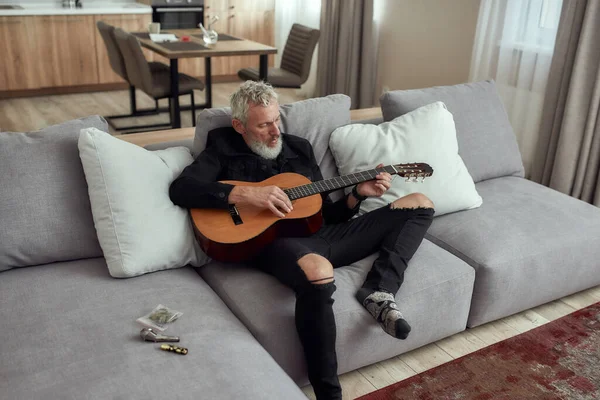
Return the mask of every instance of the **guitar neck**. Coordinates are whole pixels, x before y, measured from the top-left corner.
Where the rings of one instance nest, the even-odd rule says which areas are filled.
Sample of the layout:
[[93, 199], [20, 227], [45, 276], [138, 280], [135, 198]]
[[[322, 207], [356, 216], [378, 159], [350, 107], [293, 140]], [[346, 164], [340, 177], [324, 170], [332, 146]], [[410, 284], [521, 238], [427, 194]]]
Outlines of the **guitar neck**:
[[291, 200], [294, 200], [320, 193], [333, 191], [374, 179], [381, 172], [386, 172], [393, 175], [398, 173], [398, 171], [393, 165], [389, 165], [380, 168], [368, 170], [352, 174], [332, 178], [286, 189], [283, 190]]

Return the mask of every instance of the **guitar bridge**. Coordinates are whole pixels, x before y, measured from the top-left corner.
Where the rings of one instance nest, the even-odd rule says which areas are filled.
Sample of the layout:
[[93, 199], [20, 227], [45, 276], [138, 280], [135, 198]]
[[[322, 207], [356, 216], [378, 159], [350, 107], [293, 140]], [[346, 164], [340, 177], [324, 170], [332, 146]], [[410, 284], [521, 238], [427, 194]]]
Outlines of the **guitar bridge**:
[[235, 205], [231, 204], [230, 206], [229, 204], [229, 212], [232, 219], [235, 225], [239, 225], [244, 223], [243, 222], [237, 209]]

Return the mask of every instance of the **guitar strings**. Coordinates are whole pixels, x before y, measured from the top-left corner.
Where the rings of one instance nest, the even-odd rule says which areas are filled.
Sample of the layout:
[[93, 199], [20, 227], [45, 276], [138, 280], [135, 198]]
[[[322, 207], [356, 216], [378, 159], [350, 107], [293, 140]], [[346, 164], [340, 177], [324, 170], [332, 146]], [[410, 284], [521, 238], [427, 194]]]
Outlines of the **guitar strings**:
[[[291, 200], [312, 195], [323, 192], [337, 189], [359, 183], [370, 179], [374, 179], [380, 171], [375, 169], [342, 176], [336, 177], [287, 189], [284, 191]], [[379, 169], [389, 173], [395, 173], [395, 172], [392, 166], [388, 166]], [[344, 181], [344, 177], [351, 184], [349, 185]], [[331, 187], [328, 185], [331, 183]]]
[[[382, 171], [387, 172], [393, 175], [393, 179], [402, 172], [406, 178], [413, 178], [429, 176], [431, 174], [421, 170], [413, 171], [418, 165], [404, 164], [404, 168], [399, 171], [392, 165], [385, 166], [378, 169], [374, 169], [336, 177], [283, 190], [288, 196], [292, 200], [313, 195], [319, 193], [338, 189], [373, 179]], [[407, 168], [414, 169], [407, 175]], [[344, 180], [345, 178], [349, 183], [348, 185]], [[329, 186], [331, 182], [331, 187]]]

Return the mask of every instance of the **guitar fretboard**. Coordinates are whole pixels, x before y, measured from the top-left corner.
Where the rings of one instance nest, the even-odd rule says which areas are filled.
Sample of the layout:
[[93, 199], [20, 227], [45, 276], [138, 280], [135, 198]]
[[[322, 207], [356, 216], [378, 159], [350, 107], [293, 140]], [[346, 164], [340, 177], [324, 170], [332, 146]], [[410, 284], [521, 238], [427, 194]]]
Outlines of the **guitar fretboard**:
[[320, 193], [332, 191], [374, 179], [381, 172], [387, 172], [392, 175], [398, 172], [393, 166], [390, 165], [375, 169], [363, 171], [357, 173], [336, 177], [286, 189], [283, 190], [291, 200], [294, 200]]

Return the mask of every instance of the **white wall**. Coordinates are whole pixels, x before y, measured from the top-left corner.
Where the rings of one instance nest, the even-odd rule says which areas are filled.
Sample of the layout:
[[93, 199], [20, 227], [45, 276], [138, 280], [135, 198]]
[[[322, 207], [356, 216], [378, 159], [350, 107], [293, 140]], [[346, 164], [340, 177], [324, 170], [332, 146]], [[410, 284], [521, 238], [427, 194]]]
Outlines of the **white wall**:
[[375, 18], [380, 27], [378, 63], [378, 95], [382, 93], [384, 86], [392, 90], [421, 88], [439, 85], [448, 85], [466, 82], [468, 78], [471, 56], [475, 35], [480, 0], [375, 0]]

